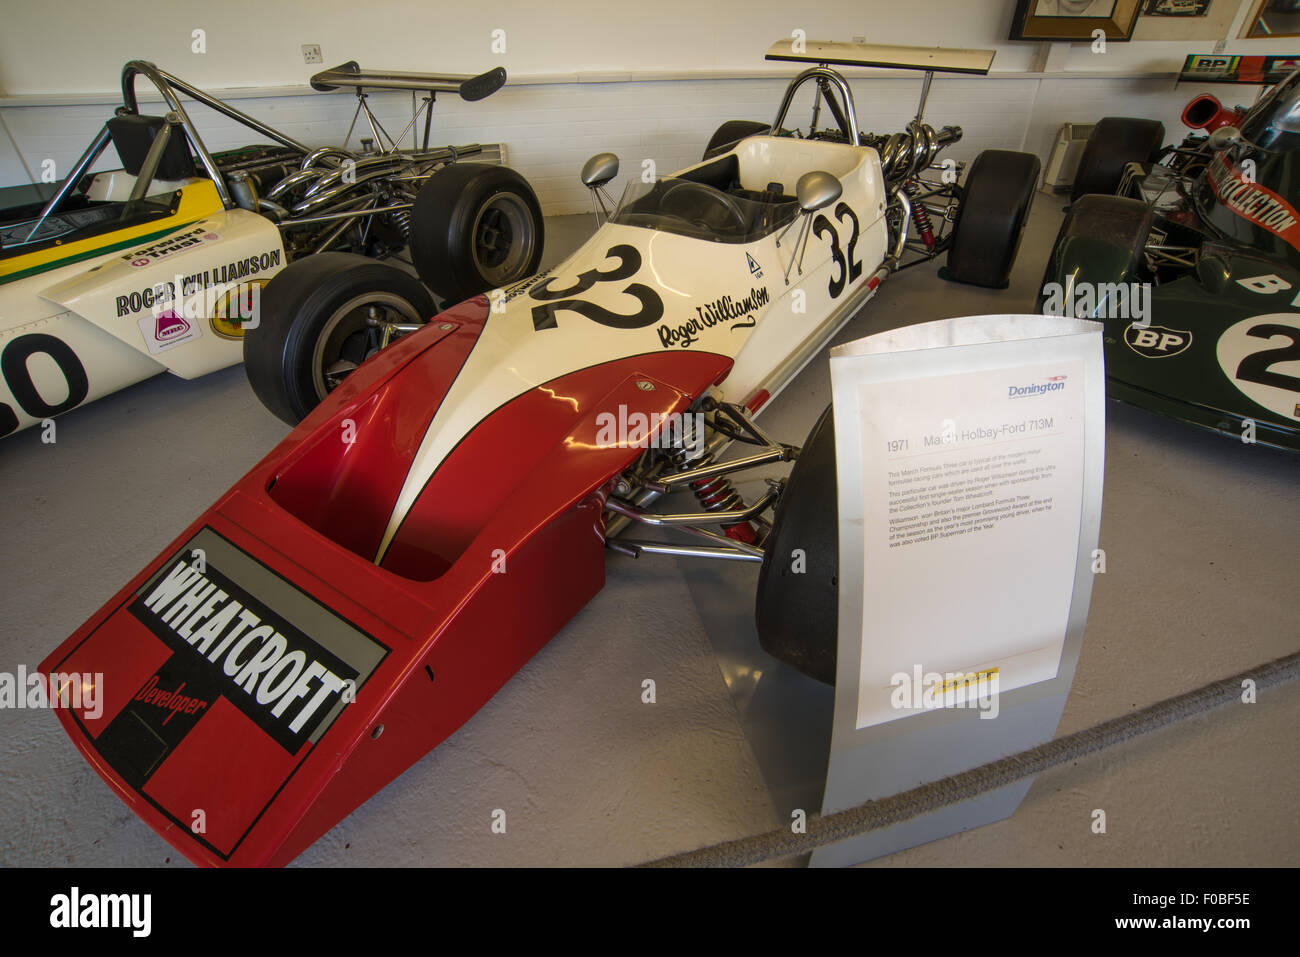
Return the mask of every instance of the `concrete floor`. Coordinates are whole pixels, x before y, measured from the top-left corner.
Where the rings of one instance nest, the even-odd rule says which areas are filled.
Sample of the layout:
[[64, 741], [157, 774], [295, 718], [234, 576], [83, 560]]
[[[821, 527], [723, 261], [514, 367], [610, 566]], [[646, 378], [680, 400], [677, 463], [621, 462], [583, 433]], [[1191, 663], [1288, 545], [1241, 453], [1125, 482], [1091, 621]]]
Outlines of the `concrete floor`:
[[[607, 587], [459, 732], [331, 831], [298, 859], [304, 865], [625, 865], [783, 825], [789, 812], [774, 801], [733, 706], [687, 583], [688, 566], [669, 559], [609, 556]], [[1060, 730], [1064, 734], [1293, 651], [1298, 646], [1296, 569], [1300, 554], [1300, 461], [1110, 403], [1102, 539], [1109, 571], [1097, 580], [1082, 658]], [[0, 671], [35, 665], [283, 436], [287, 428], [258, 405], [238, 367], [190, 383], [162, 376], [63, 417], [52, 447], [34, 429], [0, 442], [0, 496], [10, 512], [0, 556], [5, 608], [0, 628]], [[1019, 811], [1008, 820], [890, 856], [880, 865], [1294, 865], [1300, 857], [1300, 831], [1294, 794], [1300, 762], [1300, 688], [1285, 687], [1248, 706], [1233, 707], [1039, 777]], [[0, 865], [184, 865], [184, 860], [126, 810], [77, 754], [53, 717], [42, 711], [0, 710]], [[1028, 309], [1060, 218], [1061, 199], [1039, 194], [1010, 290], [998, 292], [943, 283], [933, 263], [893, 277], [837, 338], [844, 342], [885, 328], [942, 317]], [[830, 396], [825, 358], [812, 363], [762, 417], [769, 432], [799, 443]], [[558, 261], [590, 233], [590, 216], [549, 220], [546, 264]], [[1089, 830], [1096, 807], [1107, 812], [1107, 834]], [[640, 701], [645, 678], [657, 682], [657, 704]], [[495, 808], [507, 813], [506, 834], [489, 829]]]

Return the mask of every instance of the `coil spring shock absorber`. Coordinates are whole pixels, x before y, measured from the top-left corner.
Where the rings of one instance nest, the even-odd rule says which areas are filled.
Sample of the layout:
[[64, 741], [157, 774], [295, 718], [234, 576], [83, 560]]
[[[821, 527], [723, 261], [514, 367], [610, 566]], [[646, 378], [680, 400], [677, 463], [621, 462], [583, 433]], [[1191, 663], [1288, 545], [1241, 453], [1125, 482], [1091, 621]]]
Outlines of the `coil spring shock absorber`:
[[411, 218], [411, 214], [410, 210], [400, 210], [390, 213], [391, 222], [401, 231], [403, 238], [409, 240], [410, 236]]
[[[705, 512], [717, 512], [743, 509], [745, 505], [743, 498], [725, 474], [698, 479], [687, 484]], [[714, 453], [706, 449], [703, 435], [696, 431], [694, 416], [687, 415], [682, 418], [683, 425], [681, 446], [671, 453], [670, 458], [679, 471], [708, 466], [714, 462]], [[749, 521], [728, 525], [722, 525], [723, 532], [730, 538], [750, 544], [757, 544], [758, 534]]]
[[905, 180], [903, 186], [911, 201], [911, 214], [922, 240], [930, 251], [935, 248], [935, 238], [931, 218], [920, 197], [921, 191], [920, 183], [917, 177], [913, 176]]

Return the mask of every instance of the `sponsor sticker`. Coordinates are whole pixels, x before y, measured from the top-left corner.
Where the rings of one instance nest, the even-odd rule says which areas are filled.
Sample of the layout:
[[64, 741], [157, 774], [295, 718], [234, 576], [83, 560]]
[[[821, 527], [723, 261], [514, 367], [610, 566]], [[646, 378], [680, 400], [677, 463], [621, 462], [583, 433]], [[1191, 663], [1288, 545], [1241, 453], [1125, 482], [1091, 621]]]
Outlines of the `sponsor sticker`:
[[[107, 634], [92, 633], [81, 654], [111, 666], [104, 677], [109, 686], [130, 681], [87, 734], [108, 766], [127, 784], [178, 825], [190, 829], [195, 808], [206, 811], [207, 831], [193, 831], [196, 840], [228, 858], [330, 727], [360, 695], [389, 649], [208, 527], [183, 544], [101, 627]], [[148, 667], [131, 670], [131, 662], [149, 661]]]
[[196, 246], [206, 242], [213, 242], [220, 238], [218, 234], [209, 230], [206, 226], [201, 225], [159, 241], [149, 246], [138, 249], [123, 255], [121, 259], [129, 262], [131, 266], [137, 268], [147, 266], [173, 254]]
[[1221, 151], [1210, 164], [1207, 174], [1212, 190], [1221, 202], [1234, 213], [1280, 237], [1291, 246], [1300, 249], [1300, 214], [1283, 197], [1264, 186], [1245, 177], [1241, 171], [1227, 160]]
[[151, 314], [143, 316], [138, 320], [138, 325], [150, 354], [159, 354], [182, 344], [198, 339], [202, 335], [198, 323], [190, 320], [170, 309], [166, 309], [155, 315]]
[[1187, 350], [1192, 343], [1193, 337], [1191, 332], [1152, 325], [1144, 326], [1129, 324], [1124, 331], [1124, 341], [1132, 351], [1144, 358], [1162, 358], [1177, 355]]

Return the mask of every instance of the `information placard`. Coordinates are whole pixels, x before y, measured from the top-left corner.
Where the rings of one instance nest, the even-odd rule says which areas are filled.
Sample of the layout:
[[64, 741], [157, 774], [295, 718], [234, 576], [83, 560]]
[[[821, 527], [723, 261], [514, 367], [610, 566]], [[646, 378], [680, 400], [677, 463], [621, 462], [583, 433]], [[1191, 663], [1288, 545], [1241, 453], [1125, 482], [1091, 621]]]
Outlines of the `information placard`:
[[862, 635], [857, 727], [944, 705], [941, 696], [979, 698], [1056, 676], [1073, 590], [1082, 485], [1083, 362], [1075, 360], [954, 374], [911, 381], [905, 390], [896, 382], [864, 382], [858, 386], [861, 408], [871, 412], [858, 420], [863, 456], [864, 569]]
[[[1104, 366], [1100, 324], [1066, 317], [999, 315], [951, 319], [895, 329], [837, 347], [831, 352], [839, 510], [839, 629], [834, 726], [823, 812], [830, 812], [895, 794], [1051, 739], [1069, 691], [1086, 621], [1099, 528], [1104, 450]], [[951, 807], [815, 853], [814, 864], [852, 863], [1006, 816], [1015, 809], [1029, 781], [964, 806]]]

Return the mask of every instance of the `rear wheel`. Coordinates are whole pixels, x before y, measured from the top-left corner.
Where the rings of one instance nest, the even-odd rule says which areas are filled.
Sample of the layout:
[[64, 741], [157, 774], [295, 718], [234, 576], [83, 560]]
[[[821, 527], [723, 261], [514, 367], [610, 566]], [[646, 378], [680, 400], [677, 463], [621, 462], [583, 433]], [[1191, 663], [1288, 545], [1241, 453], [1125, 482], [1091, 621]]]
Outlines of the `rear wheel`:
[[946, 278], [965, 283], [994, 288], [1006, 288], [1019, 247], [1041, 167], [1039, 159], [1032, 154], [1000, 150], [987, 150], [980, 153], [972, 164], [963, 187], [947, 261]]
[[726, 152], [732, 148], [742, 139], [749, 136], [768, 133], [771, 125], [754, 121], [732, 120], [723, 123], [715, 132], [706, 147], [702, 159], [706, 160]]
[[262, 293], [258, 325], [245, 333], [243, 346], [245, 370], [255, 394], [270, 411], [293, 426], [300, 421], [369, 356], [399, 336], [424, 323], [437, 311], [432, 296], [416, 278], [395, 268], [349, 253], [322, 253], [292, 262], [269, 282]]
[[535, 273], [541, 258], [544, 234], [541, 209], [533, 191], [523, 177], [512, 169], [484, 164], [454, 163], [431, 177], [417, 195], [412, 212], [410, 251], [420, 278], [441, 297], [453, 303], [511, 283]]
[[835, 682], [838, 632], [838, 528], [836, 458], [833, 411], [829, 406], [812, 430], [793, 467], [774, 516], [773, 527], [767, 539], [758, 583], [755, 615], [760, 644], [766, 652], [812, 678], [832, 686]]
[[1090, 193], [1113, 194], [1118, 190], [1125, 166], [1131, 162], [1151, 163], [1162, 147], [1165, 133], [1164, 125], [1160, 121], [1121, 117], [1106, 117], [1098, 122], [1089, 137], [1080, 160], [1071, 191], [1072, 201]]

